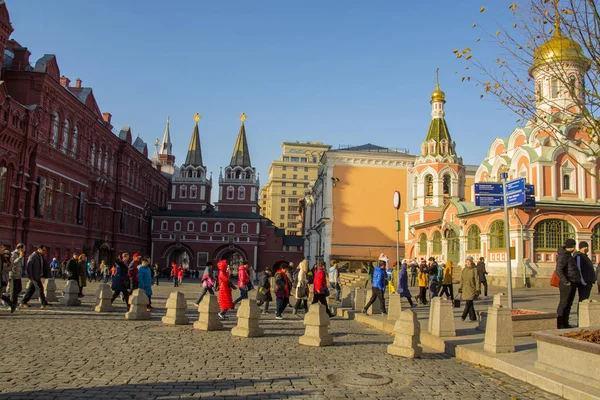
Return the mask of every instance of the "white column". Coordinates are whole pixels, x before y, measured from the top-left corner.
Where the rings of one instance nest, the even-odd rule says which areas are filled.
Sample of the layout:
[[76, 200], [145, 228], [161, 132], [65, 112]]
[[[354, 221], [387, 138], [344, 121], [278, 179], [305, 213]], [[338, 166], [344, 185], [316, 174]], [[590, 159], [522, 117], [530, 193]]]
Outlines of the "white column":
[[586, 197], [586, 190], [588, 185], [586, 179], [586, 174], [584, 168], [581, 167], [583, 166], [578, 165], [577, 168], [578, 175], [577, 190], [578, 196], [581, 201], [585, 201]]
[[442, 206], [443, 204], [443, 193], [442, 188], [443, 180], [440, 178], [434, 178], [433, 181], [433, 206]]

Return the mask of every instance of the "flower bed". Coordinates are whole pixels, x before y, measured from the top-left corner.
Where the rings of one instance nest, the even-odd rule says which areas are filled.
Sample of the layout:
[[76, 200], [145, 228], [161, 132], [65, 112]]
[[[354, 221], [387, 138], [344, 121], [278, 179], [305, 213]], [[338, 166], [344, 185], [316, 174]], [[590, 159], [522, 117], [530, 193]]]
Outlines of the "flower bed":
[[[513, 337], [529, 336], [534, 332], [544, 330], [556, 329], [556, 313], [538, 312], [540, 311], [516, 309], [511, 311], [511, 313], [513, 324]], [[485, 331], [487, 319], [487, 311], [483, 311], [479, 313], [479, 323], [477, 330]]]
[[593, 387], [600, 387], [600, 376], [597, 369], [592, 367], [600, 365], [600, 344], [581, 339], [582, 337], [599, 339], [600, 335], [600, 327], [596, 326], [585, 331], [578, 328], [567, 330], [554, 330], [542, 332], [536, 332], [532, 335], [537, 339], [537, 354], [538, 358], [535, 367], [581, 383]]
[[582, 330], [578, 331], [561, 334], [563, 335], [560, 336], [569, 338], [588, 342], [596, 344], [600, 344], [600, 330], [591, 331]]

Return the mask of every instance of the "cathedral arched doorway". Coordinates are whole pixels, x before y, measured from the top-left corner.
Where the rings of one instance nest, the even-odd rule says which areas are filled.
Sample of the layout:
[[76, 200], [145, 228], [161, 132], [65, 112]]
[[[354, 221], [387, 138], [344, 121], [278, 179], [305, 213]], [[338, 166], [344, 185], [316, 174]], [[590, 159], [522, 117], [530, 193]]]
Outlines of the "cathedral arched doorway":
[[164, 257], [166, 260], [166, 265], [161, 265], [160, 267], [166, 270], [170, 269], [173, 262], [179, 266], [187, 270], [193, 265], [193, 254], [191, 250], [186, 246], [181, 244], [177, 244], [170, 247], [166, 250]]

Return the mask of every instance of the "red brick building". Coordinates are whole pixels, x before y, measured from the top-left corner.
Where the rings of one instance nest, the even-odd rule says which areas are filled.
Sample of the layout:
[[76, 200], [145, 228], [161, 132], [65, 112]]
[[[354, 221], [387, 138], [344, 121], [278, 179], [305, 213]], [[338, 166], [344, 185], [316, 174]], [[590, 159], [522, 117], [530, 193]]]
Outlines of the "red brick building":
[[219, 198], [215, 204], [211, 205], [212, 176], [207, 177], [207, 168], [203, 165], [198, 126], [199, 116], [195, 116], [196, 121], [185, 162], [179, 168], [175, 167], [168, 123], [160, 148], [154, 156], [153, 161], [161, 163], [163, 171], [172, 170], [170, 197], [167, 202], [167, 209], [152, 215], [152, 259], [164, 268], [173, 261], [193, 269], [204, 266], [209, 261], [227, 260], [234, 268], [244, 259], [258, 270], [292, 261], [299, 262], [302, 257], [302, 237], [284, 235], [284, 229], [279, 229], [268, 219], [260, 215], [258, 206], [259, 182], [256, 172], [251, 163], [244, 122], [247, 116], [241, 114], [242, 121], [230, 162], [219, 174]]
[[160, 166], [149, 159], [147, 145], [139, 137], [134, 141], [130, 127], [124, 127], [118, 132], [111, 126], [111, 113], [100, 111], [91, 88], [83, 86], [79, 78], [72, 86], [69, 79], [61, 75], [56, 57], [48, 53], [34, 63], [29, 60], [30, 52], [14, 40], [9, 40], [12, 29], [6, 4], [0, 0], [0, 59], [1, 63], [0, 100], [0, 241], [7, 246], [23, 241], [31, 252], [37, 244], [46, 244], [49, 248], [49, 256], [61, 259], [73, 251], [85, 252], [96, 258], [110, 260], [120, 251], [149, 252], [150, 214], [166, 203], [170, 182], [160, 171]]

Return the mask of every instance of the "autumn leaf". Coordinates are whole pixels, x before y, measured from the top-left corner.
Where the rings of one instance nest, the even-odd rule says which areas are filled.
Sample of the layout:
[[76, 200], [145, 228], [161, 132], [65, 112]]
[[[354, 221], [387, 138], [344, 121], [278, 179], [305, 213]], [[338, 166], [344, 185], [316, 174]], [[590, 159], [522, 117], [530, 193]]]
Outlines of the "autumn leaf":
[[485, 11], [485, 7], [483, 5], [480, 9], [480, 12], [484, 12]]

